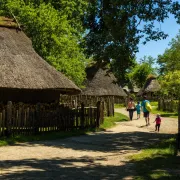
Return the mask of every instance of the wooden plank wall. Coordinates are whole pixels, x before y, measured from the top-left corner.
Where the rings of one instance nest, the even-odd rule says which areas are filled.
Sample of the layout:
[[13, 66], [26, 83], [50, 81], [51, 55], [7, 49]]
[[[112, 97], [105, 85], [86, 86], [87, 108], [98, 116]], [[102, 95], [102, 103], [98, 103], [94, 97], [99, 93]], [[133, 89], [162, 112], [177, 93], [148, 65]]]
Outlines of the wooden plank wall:
[[103, 106], [104, 111], [104, 115], [107, 116], [114, 116], [114, 104], [118, 102], [119, 103], [125, 103], [125, 99], [124, 97], [110, 96], [97, 96], [79, 95], [74, 96], [61, 95], [60, 99], [61, 103], [66, 104], [71, 107], [81, 106], [79, 105], [82, 103], [84, 103], [85, 107], [97, 106], [96, 105], [98, 101], [99, 101], [103, 102], [104, 108]]

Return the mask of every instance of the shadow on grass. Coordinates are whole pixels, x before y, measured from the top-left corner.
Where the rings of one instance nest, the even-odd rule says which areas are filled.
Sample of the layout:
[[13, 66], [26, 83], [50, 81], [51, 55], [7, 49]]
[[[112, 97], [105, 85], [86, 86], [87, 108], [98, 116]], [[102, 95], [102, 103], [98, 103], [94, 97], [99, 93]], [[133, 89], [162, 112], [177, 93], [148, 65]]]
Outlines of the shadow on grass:
[[150, 146], [139, 154], [131, 156], [130, 157], [131, 161], [130, 162], [134, 163], [135, 167], [135, 169], [138, 175], [134, 179], [144, 180], [147, 179], [157, 179], [161, 180], [168, 179], [177, 180], [175, 179], [180, 179], [180, 156], [176, 156], [177, 152], [176, 145], [176, 140], [173, 138], [165, 140], [164, 140], [159, 143], [154, 144]]
[[165, 179], [172, 180], [179, 180], [180, 178], [180, 157], [171, 155], [156, 155], [152, 158], [148, 158], [144, 160], [141, 160], [137, 162], [132, 161], [130, 162], [135, 163], [136, 171], [138, 175], [133, 179], [146, 180], [154, 179], [163, 180], [167, 180]]

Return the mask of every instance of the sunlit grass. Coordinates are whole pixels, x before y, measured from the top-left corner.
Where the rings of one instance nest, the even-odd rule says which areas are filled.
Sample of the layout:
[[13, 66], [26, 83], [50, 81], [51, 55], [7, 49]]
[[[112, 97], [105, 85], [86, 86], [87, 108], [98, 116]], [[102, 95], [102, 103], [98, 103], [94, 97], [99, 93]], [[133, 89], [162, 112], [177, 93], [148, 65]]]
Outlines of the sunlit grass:
[[137, 176], [133, 179], [137, 180], [154, 179], [178, 179], [180, 178], [180, 174], [175, 173], [173, 174], [171, 170], [177, 170], [180, 168], [176, 165], [179, 164], [179, 160], [180, 159], [175, 156], [176, 152], [176, 142], [175, 138], [169, 138], [171, 139], [164, 140], [158, 144], [152, 146], [143, 150], [138, 154], [133, 155], [129, 156], [129, 159], [135, 164], [135, 168], [137, 173]]
[[154, 114], [159, 114], [163, 117], [169, 117], [174, 118], [178, 118], [178, 113], [176, 112], [171, 112], [159, 110], [158, 111], [157, 106], [153, 106], [151, 113]]
[[157, 101], [154, 101], [150, 102], [151, 106], [156, 106], [157, 107], [158, 106], [158, 102]]
[[175, 138], [169, 138], [171, 139], [164, 140], [158, 144], [154, 145], [153, 146], [143, 150], [142, 151], [141, 153], [130, 156], [130, 158], [131, 160], [140, 161], [144, 159], [147, 159], [161, 156], [166, 155], [174, 155], [175, 151], [175, 142], [176, 142]]
[[125, 107], [125, 104], [114, 104], [114, 108], [120, 108]]
[[150, 102], [151, 106], [152, 106], [152, 110], [151, 113], [154, 114], [159, 114], [163, 117], [179, 118], [178, 117], [178, 113], [176, 112], [170, 112], [166, 111], [158, 110], [158, 102]]
[[115, 112], [114, 117], [113, 116], [107, 117], [104, 118], [104, 122], [100, 127], [100, 128], [104, 128], [104, 129], [113, 127], [113, 125], [114, 127], [116, 123], [114, 122], [117, 122], [128, 121], [128, 117], [120, 113]]

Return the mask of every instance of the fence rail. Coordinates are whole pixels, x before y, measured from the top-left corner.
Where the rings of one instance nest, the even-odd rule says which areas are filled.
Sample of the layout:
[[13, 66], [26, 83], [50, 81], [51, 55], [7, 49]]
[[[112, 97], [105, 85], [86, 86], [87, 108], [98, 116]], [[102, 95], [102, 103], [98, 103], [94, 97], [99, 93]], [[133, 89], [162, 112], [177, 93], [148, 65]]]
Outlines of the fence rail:
[[6, 136], [11, 134], [14, 135], [24, 134], [25, 135], [35, 134], [43, 132], [56, 131], [67, 131], [75, 129], [83, 129], [91, 127], [98, 127], [103, 121], [103, 116], [101, 108], [101, 103], [99, 102], [96, 107], [85, 107], [83, 102], [80, 107], [74, 108], [69, 108], [68, 106], [51, 104], [52, 105], [44, 104], [31, 105], [23, 104], [13, 104], [10, 100], [6, 105], [0, 106], [0, 136]]

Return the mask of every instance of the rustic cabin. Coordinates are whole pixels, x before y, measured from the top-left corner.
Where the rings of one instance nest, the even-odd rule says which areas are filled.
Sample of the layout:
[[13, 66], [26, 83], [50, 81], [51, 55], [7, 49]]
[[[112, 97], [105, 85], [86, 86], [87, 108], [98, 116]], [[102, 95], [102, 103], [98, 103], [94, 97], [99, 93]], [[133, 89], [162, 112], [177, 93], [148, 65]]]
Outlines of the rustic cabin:
[[114, 114], [114, 104], [117, 99], [121, 100], [121, 102], [125, 103], [125, 98], [127, 95], [122, 88], [118, 85], [117, 80], [111, 71], [107, 68], [99, 68], [95, 66], [89, 68], [88, 67], [86, 71], [87, 73], [87, 77], [86, 88], [84, 89], [82, 89], [82, 93], [78, 96], [80, 96], [80, 101], [82, 101], [87, 105], [93, 105], [99, 100], [105, 103], [104, 105], [105, 111], [107, 116], [113, 116]]
[[0, 135], [13, 134], [33, 134], [41, 132], [54, 131], [67, 130], [97, 126], [98, 116], [97, 108], [93, 110], [93, 117], [91, 117], [91, 124], [85, 121], [84, 109], [81, 108], [77, 109], [72, 109], [59, 103], [60, 94], [74, 95], [80, 93], [81, 91], [75, 84], [64, 75], [56, 70], [55, 68], [50, 65], [36, 53], [32, 46], [31, 41], [19, 27], [15, 21], [6, 17], [0, 17], [0, 91]]
[[138, 91], [137, 96], [139, 96], [139, 97], [144, 95], [145, 94], [146, 94], [148, 99], [151, 100], [157, 100], [157, 93], [160, 91], [161, 87], [157, 79], [155, 79], [157, 78], [153, 76], [153, 77], [146, 78], [148, 79], [146, 81], [143, 88], [139, 90], [139, 93]]
[[[1, 17], [0, 30], [0, 86], [0, 101], [33, 102], [51, 102], [59, 100], [59, 94], [77, 94], [82, 91], [71, 81], [65, 76], [50, 65], [36, 53], [32, 46], [31, 40], [25, 35], [23, 31], [19, 30], [16, 24], [13, 20], [3, 17]], [[3, 20], [4, 24], [1, 24]]]

